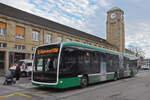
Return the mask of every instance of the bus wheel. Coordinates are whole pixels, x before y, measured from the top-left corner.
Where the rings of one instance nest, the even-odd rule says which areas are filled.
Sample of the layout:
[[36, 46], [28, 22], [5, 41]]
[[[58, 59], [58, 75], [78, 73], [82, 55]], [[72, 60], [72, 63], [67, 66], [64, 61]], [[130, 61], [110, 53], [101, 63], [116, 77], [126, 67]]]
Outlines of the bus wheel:
[[130, 77], [134, 77], [135, 76], [133, 70], [131, 70]]
[[114, 79], [115, 81], [118, 80], [118, 74], [116, 72], [114, 75]]
[[87, 76], [83, 76], [81, 80], [81, 87], [83, 88], [87, 86], [88, 84], [88, 77]]

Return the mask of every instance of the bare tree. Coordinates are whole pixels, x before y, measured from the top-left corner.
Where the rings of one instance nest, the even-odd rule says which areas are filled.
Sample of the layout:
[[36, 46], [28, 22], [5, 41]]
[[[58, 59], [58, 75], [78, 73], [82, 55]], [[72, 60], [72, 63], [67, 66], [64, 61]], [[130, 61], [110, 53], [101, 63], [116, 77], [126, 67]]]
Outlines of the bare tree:
[[140, 66], [140, 67], [145, 64], [144, 58], [146, 57], [144, 56], [145, 54], [144, 50], [140, 47], [138, 47], [130, 45], [128, 49], [132, 51], [133, 53], [134, 51], [135, 56], [139, 58], [138, 61], [138, 66]]
[[135, 53], [135, 56], [144, 58], [145, 52], [144, 54], [144, 50], [140, 47], [138, 47], [130, 45], [129, 47], [129, 51], [130, 50]]

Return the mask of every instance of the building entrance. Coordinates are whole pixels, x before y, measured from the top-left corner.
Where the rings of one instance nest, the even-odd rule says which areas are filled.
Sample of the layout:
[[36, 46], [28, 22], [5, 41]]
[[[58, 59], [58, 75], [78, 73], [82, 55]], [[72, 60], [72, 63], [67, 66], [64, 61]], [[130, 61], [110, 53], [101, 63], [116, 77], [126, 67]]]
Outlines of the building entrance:
[[5, 52], [0, 51], [0, 75], [3, 71], [4, 73], [4, 69], [5, 57]]
[[21, 60], [21, 59], [25, 59], [25, 54], [23, 53], [15, 53], [15, 58], [14, 56], [15, 62]]

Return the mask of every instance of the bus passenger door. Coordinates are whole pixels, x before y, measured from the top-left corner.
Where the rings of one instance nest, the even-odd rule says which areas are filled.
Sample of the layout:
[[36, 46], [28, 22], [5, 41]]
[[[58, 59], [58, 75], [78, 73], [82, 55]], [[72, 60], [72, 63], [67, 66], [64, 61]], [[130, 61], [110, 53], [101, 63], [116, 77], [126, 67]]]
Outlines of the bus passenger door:
[[103, 60], [101, 60], [100, 65], [100, 70], [101, 78], [100, 79], [101, 81], [105, 81], [106, 79], [106, 62]]

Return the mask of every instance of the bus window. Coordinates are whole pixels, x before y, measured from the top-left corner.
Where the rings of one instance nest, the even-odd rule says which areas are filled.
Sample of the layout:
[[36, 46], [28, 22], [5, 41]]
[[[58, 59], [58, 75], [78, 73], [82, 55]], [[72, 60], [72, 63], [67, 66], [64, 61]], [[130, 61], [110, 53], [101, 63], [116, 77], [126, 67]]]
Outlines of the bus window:
[[34, 63], [33, 66], [34, 64], [33, 76], [33, 80], [35, 81], [49, 83], [49, 82], [52, 83], [56, 83], [57, 81], [57, 67], [58, 57], [60, 44], [56, 44], [58, 45], [51, 45], [41, 46], [37, 48], [35, 55]]
[[99, 55], [101, 56], [99, 56], [100, 58], [100, 71], [101, 73], [105, 71], [106, 71], [106, 65], [107, 67], [106, 62], [106, 54], [101, 52]]
[[43, 66], [42, 68], [43, 64], [43, 59], [38, 59], [37, 62], [37, 71], [42, 71], [42, 70]]
[[50, 58], [45, 59], [45, 71], [56, 70], [57, 66], [57, 59], [56, 59], [52, 57]]
[[90, 62], [90, 53], [88, 52], [87, 51], [85, 57], [84, 55], [85, 59], [85, 64], [89, 64]]
[[60, 68], [60, 72], [63, 72], [63, 74], [66, 74], [74, 72], [74, 68], [76, 63], [77, 55], [76, 50], [72, 48], [64, 48], [62, 51]]
[[100, 64], [99, 59], [99, 54], [96, 52], [92, 52], [94, 53], [90, 53], [91, 62], [90, 60], [91, 64], [90, 62], [90, 67], [89, 70], [90, 68], [90, 73], [99, 73], [100, 71], [99, 62]]
[[118, 72], [116, 71], [120, 69], [118, 69], [119, 67], [119, 56], [115, 55], [111, 58], [113, 58], [112, 65], [113, 65], [112, 68], [113, 66], [113, 71], [116, 72]]
[[57, 69], [57, 64], [59, 49], [59, 45], [52, 45], [50, 46], [40, 47], [36, 50], [35, 59], [35, 70], [40, 71], [54, 73], [52, 72], [56, 73]]
[[49, 67], [53, 65], [50, 65], [50, 58], [49, 58], [45, 60], [45, 70], [46, 72], [50, 70], [51, 68]]
[[84, 52], [82, 51], [78, 51], [78, 62], [79, 64], [83, 64], [84, 60]]

